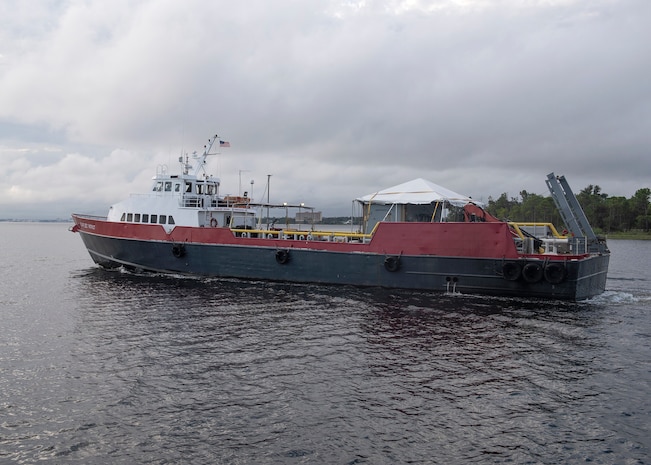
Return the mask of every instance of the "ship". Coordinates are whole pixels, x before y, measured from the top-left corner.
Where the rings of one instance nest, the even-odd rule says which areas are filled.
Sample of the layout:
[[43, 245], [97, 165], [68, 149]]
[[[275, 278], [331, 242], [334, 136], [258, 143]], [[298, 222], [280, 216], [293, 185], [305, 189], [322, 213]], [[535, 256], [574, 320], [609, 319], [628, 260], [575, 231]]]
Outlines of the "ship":
[[[517, 222], [499, 219], [488, 213], [481, 203], [421, 178], [393, 186], [354, 199], [360, 214], [351, 218], [349, 231], [331, 230], [314, 224], [294, 224], [291, 212], [298, 211], [304, 219], [315, 209], [304, 204], [270, 203], [267, 189], [267, 200], [255, 202], [248, 194], [221, 195], [221, 180], [207, 173], [206, 166], [209, 157], [230, 144], [215, 136], [209, 139], [202, 152], [179, 157], [179, 174], [171, 174], [165, 166], [157, 168], [148, 191], [130, 196], [110, 207], [106, 216], [73, 214], [72, 231], [79, 234], [92, 260], [102, 268], [234, 279], [372, 287], [439, 292], [453, 294], [581, 301], [597, 296], [605, 291], [610, 254], [605, 239], [596, 235], [564, 176], [547, 175], [546, 183], [563, 222], [561, 231], [551, 223]], [[280, 220], [271, 213], [280, 211]]]

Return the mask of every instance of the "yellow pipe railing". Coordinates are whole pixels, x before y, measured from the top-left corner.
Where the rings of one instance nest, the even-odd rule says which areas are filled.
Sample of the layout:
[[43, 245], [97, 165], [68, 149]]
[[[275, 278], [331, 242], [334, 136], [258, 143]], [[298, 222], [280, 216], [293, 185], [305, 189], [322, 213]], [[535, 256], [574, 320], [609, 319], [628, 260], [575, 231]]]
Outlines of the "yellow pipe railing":
[[519, 227], [547, 227], [554, 237], [559, 239], [563, 238], [567, 238], [567, 236], [559, 234], [555, 226], [551, 223], [522, 222], [509, 222], [508, 224], [513, 228], [520, 238], [524, 238], [524, 235]]
[[322, 231], [307, 231], [291, 229], [275, 230], [253, 229], [230, 228], [233, 233], [241, 237], [251, 237], [277, 239], [286, 240], [301, 240], [324, 241], [336, 241], [336, 238], [344, 238], [347, 242], [353, 240], [366, 240], [371, 238], [373, 234], [354, 233], [348, 232]]

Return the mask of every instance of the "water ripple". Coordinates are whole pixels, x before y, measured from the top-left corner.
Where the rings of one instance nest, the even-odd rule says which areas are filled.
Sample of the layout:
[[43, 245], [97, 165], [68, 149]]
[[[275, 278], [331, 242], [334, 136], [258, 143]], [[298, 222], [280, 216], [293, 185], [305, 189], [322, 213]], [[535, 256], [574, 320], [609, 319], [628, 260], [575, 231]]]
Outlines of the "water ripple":
[[2, 288], [6, 327], [0, 354], [0, 462], [25, 463], [163, 464], [174, 463], [255, 464], [532, 463], [648, 463], [651, 410], [651, 320], [647, 307], [649, 290], [636, 281], [616, 280], [611, 291], [591, 301], [578, 304], [378, 290], [184, 278], [105, 271], [70, 260], [68, 275], [44, 273], [42, 288]]

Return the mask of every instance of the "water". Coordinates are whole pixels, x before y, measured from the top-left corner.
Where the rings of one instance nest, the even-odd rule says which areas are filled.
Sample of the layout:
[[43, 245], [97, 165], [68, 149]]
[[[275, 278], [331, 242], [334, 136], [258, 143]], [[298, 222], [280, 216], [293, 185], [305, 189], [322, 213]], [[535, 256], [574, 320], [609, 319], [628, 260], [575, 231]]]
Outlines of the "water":
[[78, 236], [67, 231], [67, 224], [0, 224], [4, 260], [0, 261], [0, 311], [3, 319], [0, 340], [0, 463], [187, 464], [296, 464], [562, 463], [633, 464], [651, 463], [651, 270], [651, 241], [611, 241], [611, 270], [606, 293], [588, 302], [576, 304], [335, 287], [196, 279], [111, 272], [94, 267]]

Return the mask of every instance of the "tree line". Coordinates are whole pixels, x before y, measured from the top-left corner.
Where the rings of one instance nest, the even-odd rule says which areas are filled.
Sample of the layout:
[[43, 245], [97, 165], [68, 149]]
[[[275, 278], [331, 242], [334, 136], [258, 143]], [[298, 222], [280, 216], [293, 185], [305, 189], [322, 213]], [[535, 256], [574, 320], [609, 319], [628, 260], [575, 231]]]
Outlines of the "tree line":
[[[631, 198], [619, 197], [612, 197], [602, 192], [598, 185], [590, 185], [579, 192], [576, 196], [586, 215], [591, 225], [596, 231], [607, 234], [613, 232], [628, 232], [634, 230], [649, 232], [651, 225], [651, 212], [650, 205], [651, 189], [647, 188], [638, 189]], [[486, 209], [490, 213], [498, 218], [513, 221], [549, 222], [561, 226], [563, 222], [551, 196], [543, 196], [523, 190], [518, 197], [509, 197], [507, 193], [503, 193], [496, 199], [490, 197]]]

